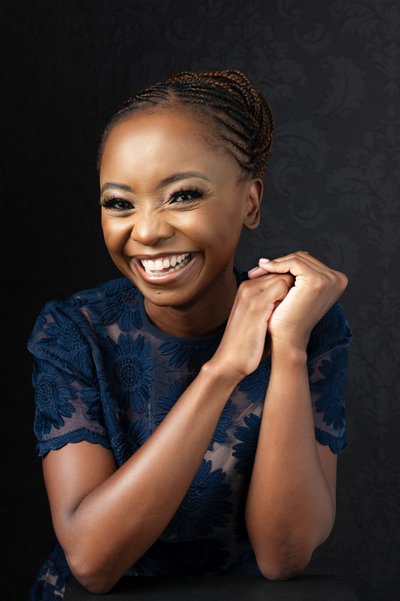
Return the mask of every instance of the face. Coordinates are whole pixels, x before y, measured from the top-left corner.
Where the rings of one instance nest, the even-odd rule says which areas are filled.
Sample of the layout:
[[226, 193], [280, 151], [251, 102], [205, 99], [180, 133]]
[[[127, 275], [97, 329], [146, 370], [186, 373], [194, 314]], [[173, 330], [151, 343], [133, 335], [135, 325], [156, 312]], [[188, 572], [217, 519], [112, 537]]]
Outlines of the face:
[[168, 110], [137, 114], [127, 120], [117, 123], [112, 130], [105, 145], [100, 167], [100, 177], [103, 233], [108, 250], [116, 266], [144, 294], [147, 311], [152, 307], [181, 307], [198, 301], [205, 295], [211, 297], [227, 285], [232, 286], [233, 257], [243, 225], [256, 228], [262, 186], [259, 180], [244, 180], [242, 172], [233, 159], [204, 140], [201, 133], [203, 125], [194, 119]]

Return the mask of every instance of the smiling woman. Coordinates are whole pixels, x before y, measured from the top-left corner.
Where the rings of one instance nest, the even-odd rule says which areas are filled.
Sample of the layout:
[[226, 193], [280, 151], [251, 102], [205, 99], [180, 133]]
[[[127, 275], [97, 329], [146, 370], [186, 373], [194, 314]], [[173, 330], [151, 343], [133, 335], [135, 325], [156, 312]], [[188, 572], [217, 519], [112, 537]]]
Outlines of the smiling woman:
[[179, 74], [136, 95], [115, 115], [105, 130], [99, 151], [100, 200], [105, 243], [114, 262], [124, 277], [46, 305], [38, 319], [28, 345], [35, 358], [36, 419], [35, 428], [58, 543], [41, 570], [31, 593], [31, 601], [62, 599], [71, 572], [89, 591], [107, 592], [123, 575], [261, 574], [270, 579], [286, 579], [305, 568], [314, 550], [329, 536], [335, 517], [336, 455], [346, 444], [343, 401], [347, 346], [352, 336], [338, 300], [348, 279], [301, 250], [271, 261], [263, 260], [246, 274], [234, 269], [233, 259], [242, 228], [257, 228], [263, 189], [262, 178], [271, 146], [273, 123], [269, 105], [247, 78], [237, 71]]
[[[146, 311], [153, 322], [169, 333], [188, 335], [200, 335], [212, 330], [228, 318], [230, 307], [222, 304], [218, 297], [229, 294], [233, 300], [237, 288], [233, 270], [233, 256], [244, 224], [251, 228], [258, 223], [258, 212], [262, 185], [259, 179], [243, 178], [241, 171], [229, 155], [209, 146], [201, 137], [202, 125], [188, 112], [165, 108], [150, 115], [143, 110], [133, 118], [115, 123], [107, 138], [100, 165], [102, 221], [106, 244], [115, 264], [144, 295]], [[189, 323], [187, 318], [188, 302], [197, 313]], [[166, 324], [173, 324], [173, 331]]]

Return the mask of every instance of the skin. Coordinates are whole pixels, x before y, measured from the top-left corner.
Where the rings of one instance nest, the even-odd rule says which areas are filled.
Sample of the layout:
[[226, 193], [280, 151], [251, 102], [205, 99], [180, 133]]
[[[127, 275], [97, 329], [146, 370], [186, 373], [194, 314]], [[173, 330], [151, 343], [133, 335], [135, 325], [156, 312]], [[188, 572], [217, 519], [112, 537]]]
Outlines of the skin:
[[[246, 178], [231, 157], [201, 137], [202, 126], [190, 116], [164, 109], [150, 114], [138, 114], [114, 127], [106, 143], [101, 163], [102, 223], [106, 245], [115, 264], [143, 293], [148, 316], [159, 329], [178, 336], [195, 336], [208, 333], [227, 320], [220, 346], [150, 438], [119, 470], [110, 451], [83, 441], [48, 453], [42, 462], [55, 530], [75, 577], [92, 592], [106, 592], [158, 538], [178, 508], [200, 464], [228, 398], [238, 382], [257, 368], [265, 348], [266, 333], [270, 333], [272, 366], [254, 466], [246, 504], [246, 524], [260, 570], [269, 579], [289, 578], [305, 568], [315, 548], [328, 537], [335, 519], [336, 457], [329, 449], [315, 441], [306, 359], [306, 347], [310, 331], [346, 288], [346, 276], [331, 269], [303, 251], [260, 264], [249, 273], [250, 279], [237, 288], [232, 269], [233, 257], [242, 227], [257, 227], [263, 185], [259, 179]], [[189, 252], [193, 258], [176, 278], [165, 282], [146, 277], [137, 259]], [[175, 174], [197, 172], [178, 180]]]
[[[212, 152], [199, 134], [199, 124], [188, 118], [184, 120], [174, 111], [158, 114], [140, 115], [114, 128], [104, 149], [101, 171], [101, 188], [111, 183], [127, 183], [134, 192], [113, 189], [105, 190], [102, 197], [104, 201], [116, 196], [135, 209], [118, 212], [114, 207], [102, 209], [102, 223], [105, 241], [114, 263], [143, 293], [147, 312], [151, 320], [162, 330], [172, 334], [186, 336], [204, 334], [218, 326], [228, 318], [236, 292], [236, 283], [233, 271], [233, 256], [244, 224], [250, 228], [258, 225], [262, 180], [241, 180], [241, 173], [232, 159], [222, 152]], [[153, 257], [189, 251], [193, 254], [191, 269], [175, 284], [165, 286], [144, 282], [135, 257]], [[179, 197], [172, 202], [171, 197], [183, 189], [190, 191], [193, 187], [204, 196], [195, 202], [179, 202]], [[160, 188], [160, 182], [174, 174], [197, 172], [203, 177], [187, 177]], [[136, 173], [140, 173], [140, 177], [132, 177]]]

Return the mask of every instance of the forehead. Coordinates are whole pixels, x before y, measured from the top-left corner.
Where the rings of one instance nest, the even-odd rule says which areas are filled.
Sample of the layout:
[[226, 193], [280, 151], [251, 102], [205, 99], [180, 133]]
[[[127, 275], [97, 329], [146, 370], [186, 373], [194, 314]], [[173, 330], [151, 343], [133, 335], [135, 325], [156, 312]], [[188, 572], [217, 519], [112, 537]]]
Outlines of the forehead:
[[165, 150], [167, 155], [172, 152], [172, 156], [179, 155], [181, 150], [185, 153], [191, 154], [206, 150], [211, 150], [216, 147], [210, 142], [204, 124], [186, 114], [180, 114], [175, 111], [163, 110], [155, 112], [139, 112], [119, 122], [112, 128], [105, 145], [103, 155], [103, 161], [108, 161], [117, 155], [119, 160], [125, 155], [131, 155], [131, 159], [138, 158], [146, 159], [157, 154], [162, 154]]
[[138, 112], [130, 117], [119, 122], [112, 128], [104, 147], [100, 168], [100, 179], [103, 181], [116, 178], [125, 179], [136, 174], [142, 177], [158, 177], [162, 179], [173, 171], [194, 170], [204, 170], [212, 172], [220, 168], [227, 169], [227, 163], [233, 163], [230, 168], [237, 167], [219, 144], [208, 120], [202, 120], [188, 111], [164, 110]]

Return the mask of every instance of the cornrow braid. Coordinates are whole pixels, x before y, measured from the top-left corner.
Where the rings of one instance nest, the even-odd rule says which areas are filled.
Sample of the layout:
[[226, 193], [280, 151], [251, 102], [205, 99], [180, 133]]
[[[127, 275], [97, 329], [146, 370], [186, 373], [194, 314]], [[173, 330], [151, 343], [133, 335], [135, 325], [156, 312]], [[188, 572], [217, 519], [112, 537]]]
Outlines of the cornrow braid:
[[129, 118], [137, 111], [154, 109], [156, 107], [189, 107], [202, 116], [211, 117], [217, 126], [217, 134], [223, 141], [225, 147], [243, 170], [253, 177], [262, 177], [265, 172], [271, 148], [274, 123], [270, 106], [262, 95], [243, 73], [237, 70], [223, 70], [206, 72], [191, 72], [185, 71], [171, 76], [166, 81], [152, 85], [126, 101], [119, 111], [112, 117], [104, 132], [99, 151], [99, 165], [107, 137], [117, 122]]

